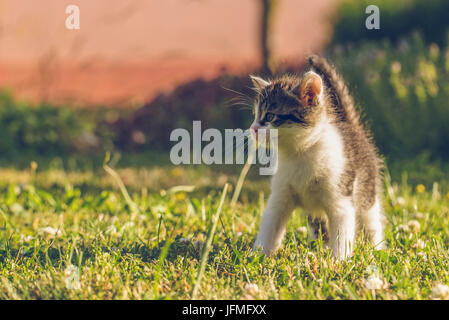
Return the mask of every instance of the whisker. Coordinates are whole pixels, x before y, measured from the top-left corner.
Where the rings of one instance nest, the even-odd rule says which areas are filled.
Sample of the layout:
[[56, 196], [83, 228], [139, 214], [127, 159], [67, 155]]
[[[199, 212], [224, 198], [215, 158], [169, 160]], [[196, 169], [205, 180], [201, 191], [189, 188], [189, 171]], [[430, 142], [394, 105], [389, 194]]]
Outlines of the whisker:
[[238, 102], [243, 103], [244, 103], [248, 105], [253, 106], [253, 101], [248, 99], [245, 99], [241, 97], [236, 97], [231, 99], [230, 99], [225, 102], [230, 103]]
[[242, 109], [252, 110], [255, 107], [251, 104], [247, 103], [243, 101], [239, 101], [233, 102], [229, 101], [224, 104], [225, 107], [240, 107]]
[[241, 103], [235, 103], [227, 106], [230, 107], [239, 106], [243, 109], [245, 109], [252, 110], [253, 108], [253, 107], [249, 105]]
[[248, 95], [238, 91], [228, 88], [222, 86], [223, 89], [229, 91], [240, 95], [245, 97], [249, 97]]
[[228, 100], [229, 102], [233, 101], [237, 101], [244, 102], [250, 104], [254, 103], [252, 102], [254, 101], [248, 98], [240, 97], [235, 97], [233, 98], [232, 98]]

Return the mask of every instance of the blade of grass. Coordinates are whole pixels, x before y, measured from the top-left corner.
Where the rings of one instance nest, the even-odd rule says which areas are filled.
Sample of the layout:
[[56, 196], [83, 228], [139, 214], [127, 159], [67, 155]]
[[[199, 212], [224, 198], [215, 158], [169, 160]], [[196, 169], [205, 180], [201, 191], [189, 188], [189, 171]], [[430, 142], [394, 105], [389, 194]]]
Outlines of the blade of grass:
[[212, 226], [209, 233], [206, 243], [204, 247], [203, 252], [201, 259], [199, 272], [192, 292], [192, 299], [196, 298], [198, 290], [205, 267], [209, 252], [211, 248], [212, 243], [215, 232], [219, 218], [223, 205], [227, 192], [228, 186], [230, 186], [226, 183], [223, 189], [222, 194], [219, 205], [215, 214], [212, 221]]
[[235, 205], [237, 201], [241, 191], [244, 181], [249, 170], [251, 166], [251, 163], [253, 159], [254, 155], [254, 153], [250, 153], [248, 157], [247, 161], [242, 170], [239, 176], [234, 193], [231, 200], [230, 206], [232, 209]]
[[120, 190], [125, 199], [125, 200], [130, 207], [133, 213], [137, 213], [140, 211], [138, 207], [131, 198], [123, 182], [117, 172], [111, 168], [108, 164], [108, 163], [110, 159], [110, 154], [111, 153], [107, 152], [103, 163], [103, 167], [106, 172], [114, 179], [119, 187]]
[[[154, 281], [153, 288], [154, 299], [158, 299], [159, 297], [159, 284], [161, 276], [162, 271], [162, 267], [168, 254], [170, 247], [175, 241], [173, 238], [173, 235], [176, 230], [178, 230], [179, 222], [179, 220], [172, 229], [171, 233], [167, 236], [163, 247], [159, 255], [158, 262], [155, 271]], [[158, 239], [158, 248], [159, 246], [159, 237]], [[162, 217], [161, 215], [160, 222], [162, 221]]]
[[159, 293], [159, 285], [162, 269], [162, 265], [163, 265], [168, 253], [169, 249], [171, 245], [174, 241], [171, 238], [166, 240], [158, 259], [158, 263], [156, 267], [154, 279], [153, 288], [154, 299], [158, 299]]

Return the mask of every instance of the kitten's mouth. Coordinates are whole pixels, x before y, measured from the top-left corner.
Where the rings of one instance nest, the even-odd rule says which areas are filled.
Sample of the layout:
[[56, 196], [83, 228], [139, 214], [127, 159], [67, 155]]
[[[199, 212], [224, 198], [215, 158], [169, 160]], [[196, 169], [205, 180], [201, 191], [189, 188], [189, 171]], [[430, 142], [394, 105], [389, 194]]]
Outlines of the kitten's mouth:
[[255, 143], [257, 147], [262, 147], [266, 149], [269, 149], [273, 139], [278, 139], [278, 132], [277, 128], [274, 127], [269, 125], [270, 126], [264, 126], [259, 128], [257, 131], [251, 130], [251, 137]]
[[269, 137], [270, 133], [270, 128], [266, 126], [262, 127], [260, 127], [256, 130], [258, 131], [250, 129], [251, 137], [253, 140], [257, 142], [259, 138], [259, 137], [263, 136], [265, 137]]

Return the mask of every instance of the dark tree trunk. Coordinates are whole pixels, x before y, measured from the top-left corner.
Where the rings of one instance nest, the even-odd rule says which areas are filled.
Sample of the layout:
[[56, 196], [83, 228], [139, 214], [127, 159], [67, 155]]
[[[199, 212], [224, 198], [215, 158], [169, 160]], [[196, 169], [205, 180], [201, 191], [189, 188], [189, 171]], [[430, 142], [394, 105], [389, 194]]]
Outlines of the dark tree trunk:
[[274, 11], [277, 1], [278, 0], [260, 0], [261, 4], [261, 9], [260, 34], [260, 47], [262, 59], [262, 69], [263, 73], [270, 74], [274, 72], [273, 68], [271, 35], [273, 26], [273, 19]]

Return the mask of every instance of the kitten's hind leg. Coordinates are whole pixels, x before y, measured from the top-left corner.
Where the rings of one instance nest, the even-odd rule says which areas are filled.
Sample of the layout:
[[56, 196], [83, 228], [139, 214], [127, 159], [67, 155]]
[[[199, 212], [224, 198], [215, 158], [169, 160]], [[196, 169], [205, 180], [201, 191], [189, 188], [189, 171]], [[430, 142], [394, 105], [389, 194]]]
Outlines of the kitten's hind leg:
[[355, 209], [350, 199], [347, 198], [337, 200], [328, 210], [327, 213], [329, 220], [329, 239], [332, 252], [332, 256], [340, 259], [344, 259], [352, 255], [352, 248], [354, 243], [355, 233]]
[[315, 240], [319, 239], [321, 233], [322, 240], [323, 238], [323, 242], [327, 247], [329, 239], [328, 228], [328, 223], [326, 217], [318, 217], [310, 215], [308, 215], [308, 223], [310, 231], [310, 236], [312, 240]]
[[361, 213], [361, 221], [364, 232], [366, 237], [374, 247], [376, 249], [385, 249], [385, 244], [383, 238], [382, 215], [382, 211], [379, 199], [376, 199], [374, 205], [369, 209]]

